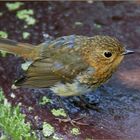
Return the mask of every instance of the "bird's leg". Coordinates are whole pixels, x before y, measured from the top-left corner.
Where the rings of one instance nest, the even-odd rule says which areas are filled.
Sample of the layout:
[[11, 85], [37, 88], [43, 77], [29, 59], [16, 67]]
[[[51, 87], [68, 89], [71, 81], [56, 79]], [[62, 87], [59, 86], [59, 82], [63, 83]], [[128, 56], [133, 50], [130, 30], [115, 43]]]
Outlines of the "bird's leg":
[[69, 116], [69, 114], [66, 119], [59, 118], [55, 118], [61, 123], [62, 122], [67, 123], [71, 123], [73, 126], [78, 125], [85, 125], [83, 126], [88, 125], [90, 124], [79, 122], [80, 119], [81, 121], [84, 117], [85, 116], [74, 119], [71, 119]]
[[[82, 95], [80, 97], [79, 95], [80, 101], [80, 106], [81, 106], [85, 109], [92, 109], [98, 111], [96, 112], [100, 112], [101, 109], [97, 106], [99, 104], [97, 103], [88, 103]], [[82, 104], [81, 105], [81, 103], [82, 103]]]
[[85, 116], [77, 118], [73, 119], [70, 117], [68, 112], [64, 105], [62, 100], [61, 97], [58, 96], [58, 100], [61, 106], [64, 110], [67, 116], [67, 118], [55, 118], [61, 123], [62, 122], [67, 123], [71, 123], [73, 126], [78, 125], [89, 125], [86, 123], [79, 122], [80, 119], [81, 121], [84, 117]]

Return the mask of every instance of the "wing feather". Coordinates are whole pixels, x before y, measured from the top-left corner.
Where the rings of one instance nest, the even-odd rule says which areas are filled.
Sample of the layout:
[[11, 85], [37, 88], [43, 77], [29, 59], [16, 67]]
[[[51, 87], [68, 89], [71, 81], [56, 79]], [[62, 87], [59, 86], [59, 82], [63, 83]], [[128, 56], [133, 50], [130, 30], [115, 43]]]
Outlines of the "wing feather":
[[52, 41], [48, 47], [44, 47], [44, 50], [42, 50], [42, 58], [35, 61], [30, 65], [26, 73], [26, 76], [18, 81], [16, 83], [17, 86], [38, 87], [40, 88], [53, 86], [54, 85], [59, 82], [65, 83], [66, 82], [72, 82], [74, 78], [75, 79], [78, 74], [88, 68], [88, 65], [85, 63], [80, 54], [79, 51], [74, 51], [74, 47], [80, 47], [75, 44], [75, 36], [67, 36], [69, 37], [65, 37], [59, 38], [54, 41]]

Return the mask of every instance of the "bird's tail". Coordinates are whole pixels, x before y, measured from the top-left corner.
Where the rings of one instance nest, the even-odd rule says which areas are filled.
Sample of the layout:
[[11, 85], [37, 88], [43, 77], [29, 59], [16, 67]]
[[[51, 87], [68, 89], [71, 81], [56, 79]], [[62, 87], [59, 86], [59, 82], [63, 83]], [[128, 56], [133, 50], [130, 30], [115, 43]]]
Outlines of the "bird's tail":
[[39, 52], [35, 49], [36, 47], [30, 44], [24, 43], [19, 43], [15, 41], [7, 39], [0, 38], [0, 50], [2, 51], [6, 51], [6, 52], [18, 55], [24, 58], [25, 59], [33, 60], [37, 58], [39, 56]]

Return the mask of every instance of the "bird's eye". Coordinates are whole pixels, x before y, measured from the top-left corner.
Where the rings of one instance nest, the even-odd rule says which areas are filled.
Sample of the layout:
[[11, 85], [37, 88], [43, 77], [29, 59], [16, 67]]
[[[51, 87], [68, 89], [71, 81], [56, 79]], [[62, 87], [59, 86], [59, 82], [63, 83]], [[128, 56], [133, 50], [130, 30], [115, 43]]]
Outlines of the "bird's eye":
[[112, 53], [108, 51], [107, 50], [104, 54], [104, 56], [108, 58], [112, 56]]

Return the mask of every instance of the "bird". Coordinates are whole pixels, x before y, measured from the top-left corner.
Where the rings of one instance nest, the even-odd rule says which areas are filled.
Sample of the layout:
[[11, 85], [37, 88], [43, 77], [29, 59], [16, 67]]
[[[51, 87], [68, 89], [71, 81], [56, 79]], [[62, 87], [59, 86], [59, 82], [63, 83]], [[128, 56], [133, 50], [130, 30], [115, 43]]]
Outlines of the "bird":
[[24, 76], [16, 81], [14, 84], [18, 87], [35, 88], [50, 88], [53, 92], [59, 96], [66, 96], [64, 97], [73, 96], [79, 96], [87, 93], [97, 88], [108, 80], [116, 70], [123, 59], [125, 55], [132, 54], [134, 51], [127, 50], [123, 44], [119, 40], [114, 37], [106, 35], [96, 35], [92, 37], [77, 35], [69, 35], [60, 37], [48, 42], [44, 42], [38, 45], [34, 45], [26, 43], [21, 43], [8, 39], [0, 38], [0, 50], [15, 54], [23, 58], [27, 61], [32, 61], [31, 65], [28, 68]]
[[19, 43], [15, 41], [7, 39], [0, 38], [0, 50], [5, 51], [18, 55], [22, 57], [26, 60], [32, 61], [32, 63], [29, 67], [24, 77], [16, 81], [15, 85], [19, 87], [40, 88], [49, 88], [53, 90], [57, 95], [64, 96], [73, 96], [87, 93], [91, 88], [95, 89], [101, 85], [109, 79], [116, 70], [118, 66], [121, 62], [125, 55], [133, 53], [134, 52], [130, 50], [126, 50], [123, 44], [113, 37], [108, 36], [98, 35], [92, 37], [73, 35], [66, 36], [60, 37], [48, 43], [45, 42], [35, 46], [27, 43]]

